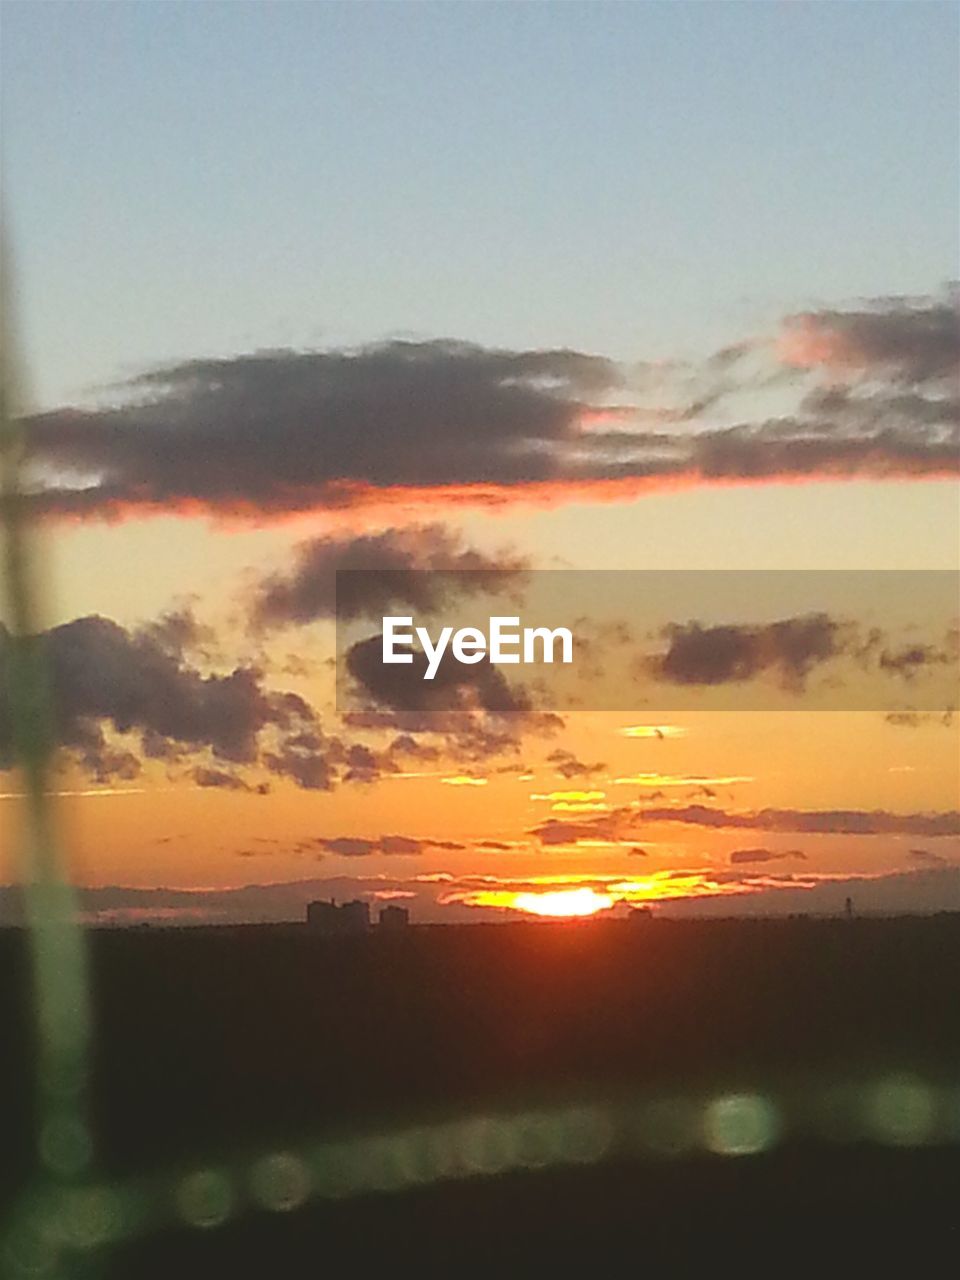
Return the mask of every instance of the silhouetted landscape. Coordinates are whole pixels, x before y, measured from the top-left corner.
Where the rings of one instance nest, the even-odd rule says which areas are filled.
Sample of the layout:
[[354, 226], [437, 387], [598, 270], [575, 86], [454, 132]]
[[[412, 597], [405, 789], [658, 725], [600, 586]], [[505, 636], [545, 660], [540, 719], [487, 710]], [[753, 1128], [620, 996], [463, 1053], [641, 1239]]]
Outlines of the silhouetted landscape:
[[[903, 1073], [955, 1091], [960, 1070], [960, 917], [944, 915], [922, 919], [641, 921], [417, 927], [392, 935], [326, 939], [297, 926], [94, 931], [91, 935], [95, 1004], [94, 1122], [106, 1171], [125, 1176], [405, 1127], [467, 1113], [488, 1115], [586, 1100], [628, 1115], [631, 1100], [660, 1095], [699, 1098], [745, 1089], [774, 1097], [784, 1117], [783, 1139], [766, 1153], [727, 1159], [699, 1151], [642, 1159], [615, 1136], [607, 1157], [587, 1167], [504, 1173], [385, 1194], [315, 1202], [283, 1219], [255, 1212], [211, 1232], [167, 1232], [117, 1253], [113, 1275], [234, 1274], [247, 1267], [286, 1276], [338, 1244], [373, 1263], [399, 1255], [450, 1262], [467, 1250], [471, 1259], [581, 1259], [713, 1260], [798, 1235], [798, 1248], [831, 1249], [834, 1240], [870, 1257], [920, 1226], [931, 1247], [956, 1236], [957, 1115], [939, 1117], [954, 1134], [898, 1147], [864, 1130], [829, 1136], [818, 1126], [829, 1091], [846, 1081], [862, 1091], [873, 1081]], [[11, 930], [2, 937], [2, 1017], [8, 1033], [3, 1061], [5, 1180], [8, 1187], [27, 1169], [28, 1116], [21, 1105], [31, 1081], [25, 939]]]

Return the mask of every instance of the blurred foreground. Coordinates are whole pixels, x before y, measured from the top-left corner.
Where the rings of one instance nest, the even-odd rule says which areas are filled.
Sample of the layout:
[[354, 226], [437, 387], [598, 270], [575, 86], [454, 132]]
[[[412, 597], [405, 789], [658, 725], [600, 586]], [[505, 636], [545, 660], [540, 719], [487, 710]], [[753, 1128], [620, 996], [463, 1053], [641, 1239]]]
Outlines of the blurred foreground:
[[[612, 1270], [621, 1258], [662, 1268], [809, 1254], [826, 1262], [842, 1248], [865, 1264], [902, 1246], [913, 1261], [960, 1238], [960, 917], [945, 915], [921, 919], [676, 922], [661, 921], [415, 928], [393, 935], [323, 940], [296, 926], [92, 932], [94, 1002], [94, 1118], [101, 1189], [76, 1205], [75, 1240], [113, 1276], [290, 1274], [347, 1250], [361, 1267], [421, 1261], [528, 1273], [572, 1260]], [[11, 1193], [29, 1169], [32, 1062], [25, 938], [12, 930], [0, 937], [4, 1191]]]

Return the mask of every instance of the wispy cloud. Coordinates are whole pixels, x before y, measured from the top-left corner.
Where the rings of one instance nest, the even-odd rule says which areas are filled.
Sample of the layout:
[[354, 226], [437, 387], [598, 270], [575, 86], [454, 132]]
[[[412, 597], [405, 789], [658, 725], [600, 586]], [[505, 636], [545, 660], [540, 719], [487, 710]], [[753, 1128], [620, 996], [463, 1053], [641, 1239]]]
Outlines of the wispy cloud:
[[622, 806], [606, 814], [567, 820], [548, 819], [534, 827], [531, 832], [542, 845], [576, 845], [599, 839], [622, 843], [636, 841], [652, 825], [663, 823], [689, 825], [713, 830], [734, 829], [771, 832], [869, 836], [910, 835], [938, 838], [960, 834], [960, 811], [894, 813], [886, 810], [812, 810], [766, 808], [760, 810], [730, 811], [701, 804], [674, 806]]
[[765, 848], [738, 849], [730, 853], [729, 859], [730, 865], [739, 865], [759, 863], [788, 859], [796, 859], [805, 860], [806, 856], [801, 850], [773, 850]]

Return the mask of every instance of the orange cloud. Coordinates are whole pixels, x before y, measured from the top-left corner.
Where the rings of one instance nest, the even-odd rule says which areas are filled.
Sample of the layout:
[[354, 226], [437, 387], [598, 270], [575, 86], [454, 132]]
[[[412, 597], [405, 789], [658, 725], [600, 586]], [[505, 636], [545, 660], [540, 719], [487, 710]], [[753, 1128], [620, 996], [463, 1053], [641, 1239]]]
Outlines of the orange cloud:
[[[231, 495], [214, 501], [196, 498], [158, 499], [151, 497], [93, 495], [92, 491], [62, 491], [36, 498], [36, 515], [49, 520], [99, 521], [113, 525], [132, 519], [180, 517], [206, 519], [222, 530], [257, 524], [293, 526], [319, 532], [332, 529], [376, 529], [386, 523], [420, 522], [447, 507], [459, 514], [466, 508], [490, 512], [553, 508], [581, 504], [629, 504], [647, 496], [687, 491], [698, 488], [735, 489], [865, 480], [948, 480], [960, 476], [960, 460], [950, 447], [891, 455], [879, 446], [832, 449], [810, 441], [806, 452], [823, 454], [805, 470], [791, 470], [770, 460], [765, 468], [750, 475], [724, 474], [693, 466], [672, 472], [619, 478], [534, 481], [512, 484], [419, 485], [378, 487], [364, 483], [338, 483], [306, 488], [255, 502]], [[803, 454], [805, 446], [799, 443], [794, 453]]]

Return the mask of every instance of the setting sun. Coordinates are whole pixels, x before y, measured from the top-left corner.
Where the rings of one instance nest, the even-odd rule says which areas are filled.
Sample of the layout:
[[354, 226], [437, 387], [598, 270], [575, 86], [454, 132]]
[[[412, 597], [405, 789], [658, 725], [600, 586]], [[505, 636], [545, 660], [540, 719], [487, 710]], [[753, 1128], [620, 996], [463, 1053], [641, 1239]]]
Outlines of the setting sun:
[[610, 896], [587, 887], [575, 889], [550, 891], [543, 893], [524, 892], [513, 895], [509, 905], [515, 910], [537, 915], [556, 917], [580, 917], [593, 915], [613, 906], [615, 900]]

